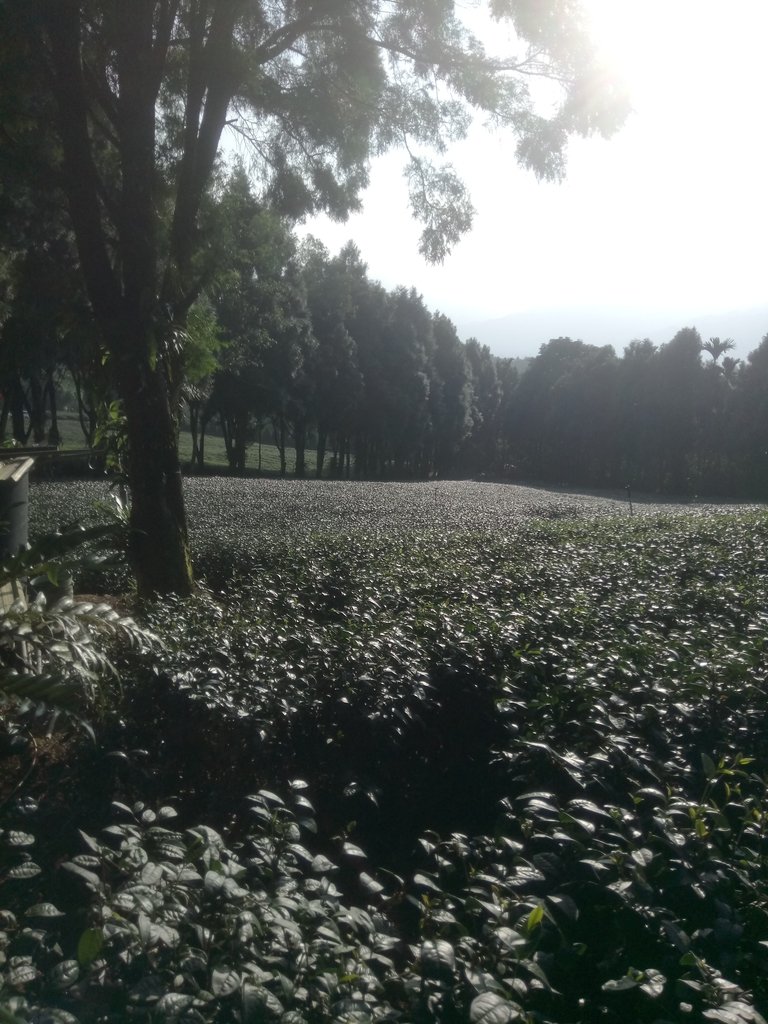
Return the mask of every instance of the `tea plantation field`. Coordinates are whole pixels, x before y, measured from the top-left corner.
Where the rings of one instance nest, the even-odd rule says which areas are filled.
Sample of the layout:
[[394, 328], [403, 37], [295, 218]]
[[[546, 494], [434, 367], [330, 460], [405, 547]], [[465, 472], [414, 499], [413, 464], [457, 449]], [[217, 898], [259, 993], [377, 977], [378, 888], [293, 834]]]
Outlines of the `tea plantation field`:
[[[121, 677], [91, 741], [72, 743], [63, 770], [26, 783], [38, 814], [2, 819], [7, 857], [17, 867], [37, 856], [39, 875], [6, 879], [0, 970], [12, 1011], [29, 1020], [444, 1022], [559, 1024], [701, 1021], [761, 1024], [768, 1002], [768, 520], [764, 508], [636, 503], [632, 517], [625, 501], [482, 483], [378, 484], [197, 479], [186, 482], [192, 544], [202, 588], [196, 599], [144, 608], [141, 619], [160, 639], [150, 656], [114, 651]], [[32, 522], [36, 532], [89, 513], [101, 485], [40, 483], [32, 490]], [[40, 855], [9, 837], [36, 833]], [[108, 585], [91, 577], [80, 588]]]

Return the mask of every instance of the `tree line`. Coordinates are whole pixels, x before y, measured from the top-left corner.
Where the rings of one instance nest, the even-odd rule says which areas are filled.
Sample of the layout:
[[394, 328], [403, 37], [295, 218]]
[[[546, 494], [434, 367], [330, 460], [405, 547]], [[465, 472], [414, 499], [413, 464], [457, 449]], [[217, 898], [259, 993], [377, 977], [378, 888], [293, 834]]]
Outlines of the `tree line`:
[[516, 371], [512, 362], [495, 359], [487, 348], [472, 340], [463, 345], [450, 319], [429, 311], [416, 290], [403, 288], [388, 291], [371, 279], [357, 249], [351, 242], [334, 257], [311, 236], [299, 244], [285, 227], [273, 222], [271, 243], [267, 250], [254, 249], [253, 240], [265, 236], [262, 222], [253, 233], [251, 225], [265, 216], [251, 193], [245, 176], [237, 171], [230, 180], [227, 194], [229, 234], [226, 249], [235, 256], [221, 286], [205, 296], [210, 336], [220, 340], [219, 367], [193, 382], [187, 397], [193, 441], [193, 460], [204, 465], [204, 431], [213, 420], [221, 428], [231, 469], [244, 470], [247, 446], [263, 423], [271, 425], [285, 471], [285, 445], [288, 438], [296, 451], [296, 474], [303, 477], [308, 437], [317, 453], [317, 476], [326, 472], [328, 455], [337, 474], [376, 477], [422, 477], [472, 471], [485, 462], [484, 452], [502, 430], [504, 392], [510, 393]]
[[[635, 339], [623, 351], [564, 338], [549, 340], [529, 362], [497, 357], [473, 338], [462, 342], [450, 318], [429, 310], [414, 288], [388, 290], [371, 278], [356, 246], [350, 242], [335, 256], [312, 236], [299, 240], [287, 220], [259, 201], [242, 166], [220, 176], [208, 199], [207, 285], [192, 307], [178, 339], [184, 381], [178, 397], [192, 436], [192, 469], [205, 469], [205, 438], [213, 429], [223, 437], [230, 470], [244, 472], [248, 448], [267, 426], [279, 448], [282, 474], [287, 472], [286, 447], [295, 448], [295, 475], [305, 476], [307, 448], [316, 452], [316, 476], [414, 479], [459, 476], [530, 480], [560, 485], [635, 488], [659, 493], [764, 496], [768, 494], [768, 335], [745, 362], [732, 357], [730, 340], [702, 339], [694, 327], [684, 328], [665, 345]], [[8, 301], [0, 336], [1, 437], [24, 442], [57, 442], [57, 383], [66, 371], [88, 447], [96, 443], [115, 414], [117, 393], [78, 274], [76, 253], [62, 231], [54, 245], [33, 247], [12, 268]]]
[[505, 427], [521, 474], [551, 483], [597, 487], [630, 487], [664, 494], [768, 498], [768, 334], [744, 362], [727, 354], [734, 345], [729, 339], [702, 339], [695, 327], [685, 327], [668, 342], [657, 346], [648, 339], [632, 341], [619, 357], [612, 346], [595, 346], [565, 338], [550, 340], [530, 363], [509, 405], [511, 416]]
[[[288, 443], [296, 450], [295, 473], [304, 476], [308, 440], [316, 454], [317, 476], [331, 472], [379, 477], [420, 477], [472, 472], [486, 465], [488, 452], [503, 428], [504, 396], [510, 394], [517, 374], [513, 360], [499, 360], [474, 340], [462, 344], [450, 319], [429, 311], [417, 291], [400, 287], [390, 292], [371, 279], [353, 242], [333, 257], [314, 237], [299, 241], [286, 222], [258, 202], [242, 167], [224, 179], [216, 197], [209, 257], [215, 266], [205, 291], [192, 307], [182, 338], [184, 386], [180, 389], [180, 407], [192, 434], [192, 465], [204, 468], [206, 433], [213, 429], [223, 436], [230, 470], [244, 471], [248, 446], [266, 424], [272, 431], [286, 469], [285, 450]], [[109, 362], [103, 359], [97, 330], [78, 286], [76, 259], [62, 238], [60, 247], [17, 261], [12, 276], [12, 294], [0, 332], [1, 439], [24, 443], [57, 443], [60, 436], [57, 413], [62, 379], [68, 382], [87, 447], [99, 442], [117, 399]]]

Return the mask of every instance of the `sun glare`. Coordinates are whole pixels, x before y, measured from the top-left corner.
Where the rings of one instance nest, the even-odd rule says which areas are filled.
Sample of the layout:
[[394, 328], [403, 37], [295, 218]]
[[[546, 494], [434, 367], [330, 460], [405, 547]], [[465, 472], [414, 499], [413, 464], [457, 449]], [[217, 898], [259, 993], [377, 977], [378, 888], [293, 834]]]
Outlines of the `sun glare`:
[[714, 102], [718, 106], [724, 96], [731, 100], [735, 92], [744, 92], [748, 103], [756, 67], [762, 67], [765, 38], [768, 31], [768, 4], [763, 0], [583, 0], [584, 8], [591, 23], [591, 31], [604, 60], [621, 71], [636, 99], [636, 105], [654, 102], [666, 103], [676, 95], [690, 93], [703, 117], [707, 116], [706, 104]]
[[[402, 153], [389, 154], [377, 163], [364, 214], [350, 224], [323, 228], [329, 245], [339, 247], [354, 232], [372, 272], [389, 286], [412, 281], [443, 312], [480, 321], [518, 310], [563, 306], [690, 310], [691, 314], [761, 305], [765, 300], [766, 260], [763, 247], [768, 227], [763, 171], [768, 162], [768, 133], [764, 130], [768, 69], [763, 52], [768, 33], [768, 0], [581, 0], [602, 58], [620, 73], [628, 88], [632, 110], [625, 127], [609, 139], [574, 137], [569, 144], [566, 179], [561, 183], [540, 182], [516, 165], [515, 139], [476, 125], [467, 141], [453, 147], [448, 155], [470, 188], [477, 211], [474, 228], [443, 266], [426, 267], [418, 254], [418, 227], [410, 220], [402, 176]], [[470, 27], [491, 49], [505, 51], [516, 43], [481, 16], [487, 8], [477, 0], [462, 0], [462, 13]]]

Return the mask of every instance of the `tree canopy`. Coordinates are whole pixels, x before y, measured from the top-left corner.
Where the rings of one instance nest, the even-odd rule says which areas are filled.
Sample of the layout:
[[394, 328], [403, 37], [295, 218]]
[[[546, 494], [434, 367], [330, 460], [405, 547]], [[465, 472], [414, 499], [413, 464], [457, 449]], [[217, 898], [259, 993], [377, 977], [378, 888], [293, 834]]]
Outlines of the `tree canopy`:
[[[124, 407], [129, 434], [134, 563], [141, 592], [189, 591], [191, 579], [176, 441], [176, 414], [183, 376], [182, 328], [210, 273], [208, 205], [225, 128], [243, 139], [250, 174], [263, 204], [295, 218], [324, 209], [340, 219], [358, 207], [372, 157], [398, 145], [406, 151], [411, 205], [423, 224], [421, 248], [427, 259], [440, 260], [471, 223], [471, 202], [458, 176], [440, 159], [450, 141], [465, 135], [474, 116], [516, 135], [520, 162], [546, 178], [562, 175], [566, 142], [570, 133], [611, 132], [626, 111], [622, 94], [596, 64], [577, 0], [495, 0], [485, 5], [492, 18], [509, 20], [518, 38], [517, 52], [492, 57], [461, 21], [459, 5], [447, 0], [422, 0], [409, 4], [340, 0], [22, 0], [0, 0], [5, 42], [0, 51], [0, 82], [15, 102], [1, 105], [3, 162], [19, 158], [28, 172], [40, 171], [32, 186], [52, 202], [66, 205], [88, 297]], [[531, 84], [543, 76], [558, 85], [559, 101], [544, 115], [538, 110]]]

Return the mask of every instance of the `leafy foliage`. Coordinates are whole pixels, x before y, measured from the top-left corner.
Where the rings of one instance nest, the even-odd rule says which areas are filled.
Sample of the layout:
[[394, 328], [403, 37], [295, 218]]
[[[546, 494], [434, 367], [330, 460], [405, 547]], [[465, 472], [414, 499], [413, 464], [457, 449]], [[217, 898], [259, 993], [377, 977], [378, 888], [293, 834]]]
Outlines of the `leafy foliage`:
[[[38, 741], [49, 737], [60, 720], [94, 737], [92, 723], [109, 708], [109, 688], [117, 689], [119, 677], [111, 659], [121, 648], [144, 654], [157, 645], [157, 639], [126, 615], [117, 612], [107, 601], [75, 600], [65, 592], [71, 590], [74, 571], [85, 566], [91, 573], [110, 559], [103, 546], [110, 546], [122, 529], [114, 524], [85, 528], [74, 526], [43, 536], [30, 546], [0, 563], [0, 584], [4, 589], [4, 603], [0, 615], [0, 806], [0, 837], [4, 808], [15, 797], [18, 806], [29, 811], [38, 805], [24, 787], [40, 768]], [[4, 866], [0, 854], [0, 877], [16, 879], [33, 877], [42, 871], [23, 850], [21, 862]], [[32, 843], [26, 832], [10, 831], [4, 838], [14, 853]]]
[[[303, 1020], [348, 1020], [384, 990], [380, 977], [394, 966], [390, 951], [396, 944], [383, 919], [344, 905], [330, 875], [337, 869], [326, 857], [312, 854], [302, 843], [302, 832], [314, 827], [301, 781], [295, 781], [288, 804], [267, 790], [249, 798], [251, 825], [233, 850], [211, 827], [178, 828], [173, 808], [115, 805], [118, 822], [107, 827], [101, 840], [83, 833], [84, 851], [61, 867], [81, 890], [87, 910], [72, 958], [64, 958], [55, 948], [64, 915], [47, 902], [26, 910], [24, 917], [39, 926], [32, 956], [9, 956], [3, 979], [8, 990], [22, 992], [39, 977], [38, 989], [60, 1004], [61, 1020], [90, 1019], [128, 1020], [139, 1019], [212, 1021]], [[11, 954], [29, 938], [30, 927], [12, 917], [6, 921], [5, 944]], [[23, 1008], [23, 998], [8, 1003], [15, 1010]]]
[[[72, 526], [60, 532], [46, 534], [31, 546], [0, 564], [0, 585], [15, 584], [21, 595], [25, 578], [38, 587], [37, 595], [29, 602], [22, 595], [0, 614], [0, 710], [11, 713], [13, 720], [33, 712], [38, 717], [57, 713], [63, 710], [83, 712], [88, 706], [93, 712], [100, 696], [99, 683], [107, 676], [115, 677], [116, 673], [105, 651], [105, 646], [114, 641], [126, 642], [144, 652], [154, 639], [137, 626], [130, 617], [118, 614], [108, 603], [76, 601], [66, 595], [49, 602], [44, 587], [55, 588], [81, 565], [92, 571], [110, 558], [99, 546], [114, 539], [117, 531], [111, 524], [88, 527]], [[91, 544], [90, 553], [83, 554], [82, 547]]]
[[[768, 996], [765, 973], [768, 746], [765, 736], [768, 526], [763, 512], [647, 506], [632, 518], [606, 503], [504, 487], [430, 487], [235, 486], [233, 481], [194, 481], [189, 504], [208, 493], [194, 530], [201, 568], [213, 590], [187, 604], [164, 604], [151, 613], [151, 625], [167, 642], [151, 673], [133, 668], [129, 699], [123, 707], [127, 741], [149, 750], [139, 803], [124, 798], [103, 834], [91, 829], [57, 874], [23, 878], [29, 839], [7, 849], [8, 864], [18, 868], [7, 927], [6, 1006], [28, 1017], [48, 1006], [81, 1020], [346, 1020], [592, 1022], [703, 1020], [760, 1024]], [[28, 905], [59, 906], [64, 916], [20, 926]], [[216, 491], [231, 502], [219, 535], [210, 507]], [[4, 837], [34, 828], [6, 815]], [[267, 491], [279, 529], [262, 522]], [[59, 993], [52, 986], [61, 973], [73, 982]], [[209, 827], [183, 828], [200, 813]]]

